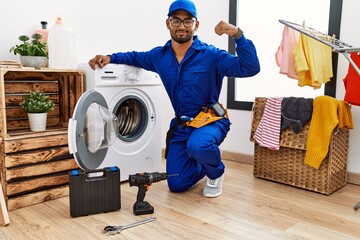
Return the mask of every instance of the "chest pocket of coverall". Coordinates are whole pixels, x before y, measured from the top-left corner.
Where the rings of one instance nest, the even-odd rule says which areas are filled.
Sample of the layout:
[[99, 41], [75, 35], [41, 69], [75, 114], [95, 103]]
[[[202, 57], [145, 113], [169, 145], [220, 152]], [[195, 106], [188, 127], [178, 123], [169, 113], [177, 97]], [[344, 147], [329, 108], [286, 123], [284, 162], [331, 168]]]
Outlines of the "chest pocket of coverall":
[[[207, 80], [210, 79], [210, 71], [208, 67], [206, 66], [193, 66], [189, 71], [185, 73], [184, 71], [183, 75], [183, 79], [184, 79], [182, 83], [184, 91], [184, 100], [187, 99], [191, 102], [195, 101], [196, 103], [201, 105], [203, 106], [208, 103], [209, 97], [211, 93], [211, 89], [210, 82]], [[201, 98], [195, 98], [194, 100], [194, 96], [201, 96]], [[200, 101], [202, 102], [197, 102]]]

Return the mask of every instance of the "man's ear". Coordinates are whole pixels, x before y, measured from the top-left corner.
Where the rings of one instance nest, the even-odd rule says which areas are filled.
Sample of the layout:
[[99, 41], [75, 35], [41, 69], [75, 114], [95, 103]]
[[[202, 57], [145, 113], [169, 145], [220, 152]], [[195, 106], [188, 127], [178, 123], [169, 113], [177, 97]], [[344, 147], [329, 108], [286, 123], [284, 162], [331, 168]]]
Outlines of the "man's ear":
[[199, 21], [197, 20], [196, 19], [195, 26], [195, 31], [198, 29], [199, 25]]
[[167, 29], [171, 30], [170, 29], [170, 23], [169, 19], [166, 19], [166, 23]]

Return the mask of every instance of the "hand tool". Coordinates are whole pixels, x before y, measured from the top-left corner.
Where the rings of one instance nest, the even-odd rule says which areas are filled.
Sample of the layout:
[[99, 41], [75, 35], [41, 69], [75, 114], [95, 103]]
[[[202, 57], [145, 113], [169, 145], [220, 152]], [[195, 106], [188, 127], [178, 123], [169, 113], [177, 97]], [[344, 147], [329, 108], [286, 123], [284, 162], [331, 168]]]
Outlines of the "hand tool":
[[152, 217], [142, 220], [129, 224], [117, 226], [106, 226], [104, 229], [104, 233], [109, 235], [113, 235], [119, 233], [124, 230], [129, 228], [133, 227], [150, 222], [155, 221], [156, 219], [155, 217]]
[[138, 173], [131, 175], [129, 175], [129, 185], [132, 186], [138, 186], [137, 200], [134, 205], [133, 207], [133, 211], [135, 215], [140, 215], [153, 213], [154, 212], [154, 208], [146, 201], [144, 201], [146, 191], [148, 191], [152, 183], [157, 182], [164, 180], [165, 180], [170, 176], [175, 176], [179, 174], [174, 174], [170, 175], [166, 173], [161, 173], [157, 172], [149, 173], [143, 172], [145, 173]]

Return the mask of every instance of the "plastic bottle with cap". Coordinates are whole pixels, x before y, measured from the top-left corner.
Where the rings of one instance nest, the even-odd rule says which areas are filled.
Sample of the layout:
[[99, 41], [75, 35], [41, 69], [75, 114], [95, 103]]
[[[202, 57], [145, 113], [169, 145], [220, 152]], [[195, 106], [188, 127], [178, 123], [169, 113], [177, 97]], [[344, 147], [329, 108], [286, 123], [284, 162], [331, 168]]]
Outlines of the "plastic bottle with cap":
[[48, 25], [47, 21], [41, 21], [41, 24], [42, 28], [35, 31], [35, 33], [41, 34], [42, 36], [43, 37], [39, 40], [42, 42], [47, 42], [48, 34], [49, 30], [47, 28], [47, 23]]
[[65, 25], [61, 17], [58, 17], [56, 21], [54, 26], [50, 30], [48, 36], [48, 50], [49, 64], [49, 68], [60, 69], [77, 69], [77, 59], [75, 51], [75, 35], [73, 31]]

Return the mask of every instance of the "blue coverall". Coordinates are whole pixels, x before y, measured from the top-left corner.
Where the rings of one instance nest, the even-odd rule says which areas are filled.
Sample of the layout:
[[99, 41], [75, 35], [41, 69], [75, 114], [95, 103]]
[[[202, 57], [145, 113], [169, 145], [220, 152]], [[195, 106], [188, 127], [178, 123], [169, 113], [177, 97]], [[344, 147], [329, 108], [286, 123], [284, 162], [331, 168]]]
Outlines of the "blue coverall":
[[[212, 103], [218, 102], [224, 76], [231, 77], [248, 77], [256, 75], [260, 70], [260, 66], [255, 47], [252, 42], [243, 36], [235, 40], [237, 56], [232, 55], [225, 51], [200, 41], [197, 36], [193, 37], [193, 44], [188, 50], [180, 64], [179, 64], [171, 47], [171, 39], [164, 45], [145, 52], [119, 52], [111, 55], [111, 63], [131, 65], [158, 73], [170, 99], [175, 115], [170, 124], [170, 128], [177, 122], [177, 118], [181, 116], [195, 117], [202, 108]], [[225, 167], [222, 161], [219, 146], [225, 138], [230, 128], [230, 121], [226, 117], [200, 128], [186, 127], [176, 127], [168, 146], [168, 153], [166, 161], [166, 170], [168, 174], [179, 174], [176, 176], [168, 178], [168, 184], [170, 191], [181, 192], [190, 188], [206, 175], [211, 179], [219, 178], [224, 172]]]

